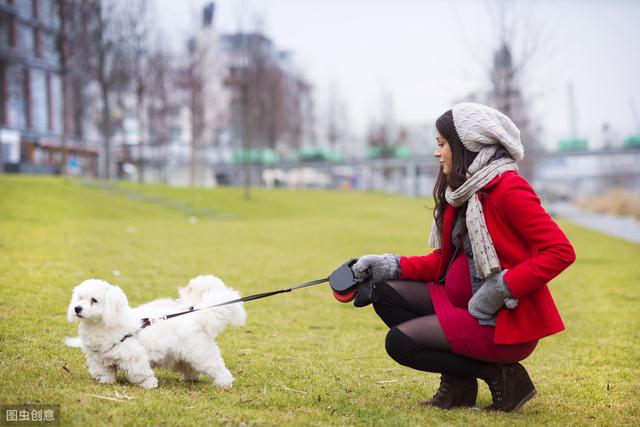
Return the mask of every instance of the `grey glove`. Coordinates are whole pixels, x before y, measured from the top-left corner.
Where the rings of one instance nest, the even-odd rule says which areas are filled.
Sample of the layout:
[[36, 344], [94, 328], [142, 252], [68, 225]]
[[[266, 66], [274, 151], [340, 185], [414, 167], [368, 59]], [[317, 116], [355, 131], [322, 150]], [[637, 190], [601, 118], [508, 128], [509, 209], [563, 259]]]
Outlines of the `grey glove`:
[[469, 301], [468, 305], [468, 309], [471, 315], [478, 319], [487, 320], [492, 318], [497, 311], [505, 305], [510, 309], [515, 308], [518, 302], [517, 299], [512, 298], [511, 294], [503, 279], [504, 274], [509, 270], [504, 270], [485, 279], [482, 285]]
[[382, 255], [367, 255], [360, 257], [356, 263], [351, 266], [351, 268], [355, 278], [362, 280], [369, 278], [374, 283], [378, 283], [389, 280], [398, 279], [400, 276], [400, 256], [392, 254], [386, 254]]

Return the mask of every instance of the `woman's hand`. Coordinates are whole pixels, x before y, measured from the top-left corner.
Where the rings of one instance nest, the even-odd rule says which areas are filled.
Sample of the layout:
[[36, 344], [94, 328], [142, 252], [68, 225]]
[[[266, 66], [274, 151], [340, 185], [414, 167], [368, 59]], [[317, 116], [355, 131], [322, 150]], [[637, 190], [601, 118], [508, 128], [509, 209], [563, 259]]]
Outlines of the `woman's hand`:
[[352, 271], [355, 277], [360, 280], [368, 279], [372, 282], [377, 283], [400, 278], [400, 255], [389, 254], [377, 255], [371, 254], [360, 257], [356, 263], [351, 266]]
[[486, 320], [491, 319], [496, 312], [506, 304], [507, 308], [511, 309], [517, 307], [517, 300], [513, 299], [511, 294], [503, 279], [504, 274], [509, 270], [504, 270], [491, 276], [484, 280], [482, 285], [469, 301], [468, 305], [468, 309], [471, 315], [478, 319]]

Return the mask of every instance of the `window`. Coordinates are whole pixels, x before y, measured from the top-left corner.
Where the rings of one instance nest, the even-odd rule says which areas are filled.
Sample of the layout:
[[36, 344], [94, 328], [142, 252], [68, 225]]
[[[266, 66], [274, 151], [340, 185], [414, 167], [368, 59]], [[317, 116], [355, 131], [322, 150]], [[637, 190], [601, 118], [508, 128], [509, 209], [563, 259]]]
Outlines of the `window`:
[[6, 84], [5, 88], [7, 96], [6, 102], [7, 108], [7, 115], [8, 125], [12, 127], [21, 128], [24, 117], [22, 113], [24, 110], [22, 103], [22, 71], [17, 64], [7, 63], [5, 68]]
[[30, 92], [31, 100], [30, 104], [31, 116], [31, 127], [40, 131], [46, 131], [48, 128], [48, 93], [46, 73], [38, 69], [30, 69], [30, 75], [31, 85]]
[[7, 66], [5, 61], [0, 61], [0, 120], [0, 124], [4, 125], [8, 125], [8, 114], [7, 110], [8, 106], [7, 79], [6, 74]]
[[58, 47], [56, 43], [56, 35], [46, 32], [40, 31], [42, 39], [42, 52], [43, 56], [48, 62], [58, 64], [59, 56]]
[[5, 47], [10, 45], [10, 39], [11, 23], [10, 16], [4, 13], [0, 13], [0, 46]]
[[33, 16], [33, 5], [32, 1], [26, 0], [18, 0], [20, 1], [15, 1], [14, 3], [17, 8], [19, 16], [26, 19], [31, 19]]
[[9, 26], [8, 31], [9, 45], [10, 47], [15, 48], [17, 47], [17, 31], [18, 25], [17, 20], [15, 16], [11, 16], [9, 19]]
[[22, 49], [27, 52], [34, 52], [34, 32], [30, 26], [22, 24], [18, 24], [19, 32], [19, 37], [18, 46]]
[[[33, 18], [36, 20], [38, 20], [40, 16], [39, 11], [39, 5], [38, 0], [32, 0], [32, 10]], [[26, 2], [28, 0], [22, 0]]]
[[6, 114], [9, 126], [19, 128], [24, 128], [25, 124], [24, 119], [25, 121], [24, 84], [24, 75], [23, 70], [18, 64], [6, 63], [5, 69], [6, 87], [5, 85], [6, 97], [5, 104], [7, 107]]
[[62, 115], [63, 111], [62, 84], [62, 79], [56, 74], [50, 74], [50, 86], [51, 90], [50, 107], [51, 125], [50, 130], [56, 132], [62, 132], [63, 128], [63, 119]]
[[34, 33], [34, 50], [35, 56], [41, 58], [43, 55], [43, 44], [42, 35], [43, 37], [42, 31], [36, 28], [35, 27], [33, 31]]
[[25, 68], [23, 71], [23, 89], [24, 111], [24, 115], [25, 119], [24, 122], [27, 128], [33, 128], [32, 111], [31, 74], [29, 69]]
[[48, 72], [46, 75], [46, 108], [47, 130], [51, 132], [53, 129], [53, 116], [52, 87], [51, 76]]
[[48, 26], [56, 28], [58, 27], [58, 12], [57, 5], [54, 1], [50, 0], [38, 0], [38, 20]]

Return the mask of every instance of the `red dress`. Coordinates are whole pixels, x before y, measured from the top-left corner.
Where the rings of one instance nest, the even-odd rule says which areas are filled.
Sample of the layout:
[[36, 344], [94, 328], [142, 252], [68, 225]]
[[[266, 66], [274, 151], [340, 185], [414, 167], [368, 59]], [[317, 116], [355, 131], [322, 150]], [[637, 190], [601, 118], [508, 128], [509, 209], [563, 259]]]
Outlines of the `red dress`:
[[469, 300], [472, 296], [472, 291], [468, 261], [464, 253], [460, 253], [452, 264], [447, 275], [444, 285], [432, 283], [428, 285], [432, 303], [441, 326], [451, 346], [454, 353], [483, 361], [497, 363], [513, 363], [524, 359], [532, 353], [538, 341], [518, 344], [494, 344], [494, 339], [495, 326], [482, 326], [469, 312], [467, 306]]

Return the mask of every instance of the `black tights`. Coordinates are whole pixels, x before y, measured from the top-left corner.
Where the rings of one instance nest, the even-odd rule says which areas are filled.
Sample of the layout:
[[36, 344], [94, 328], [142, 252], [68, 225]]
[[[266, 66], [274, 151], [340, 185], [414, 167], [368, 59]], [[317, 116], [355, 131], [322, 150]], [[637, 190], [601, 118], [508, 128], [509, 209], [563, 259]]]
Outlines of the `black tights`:
[[386, 337], [386, 351], [395, 361], [403, 365], [417, 370], [469, 377], [476, 377], [478, 373], [486, 364], [485, 362], [454, 354], [435, 313], [427, 287], [424, 283], [401, 281], [392, 281], [376, 285], [376, 301], [373, 305], [376, 312], [390, 329]]

